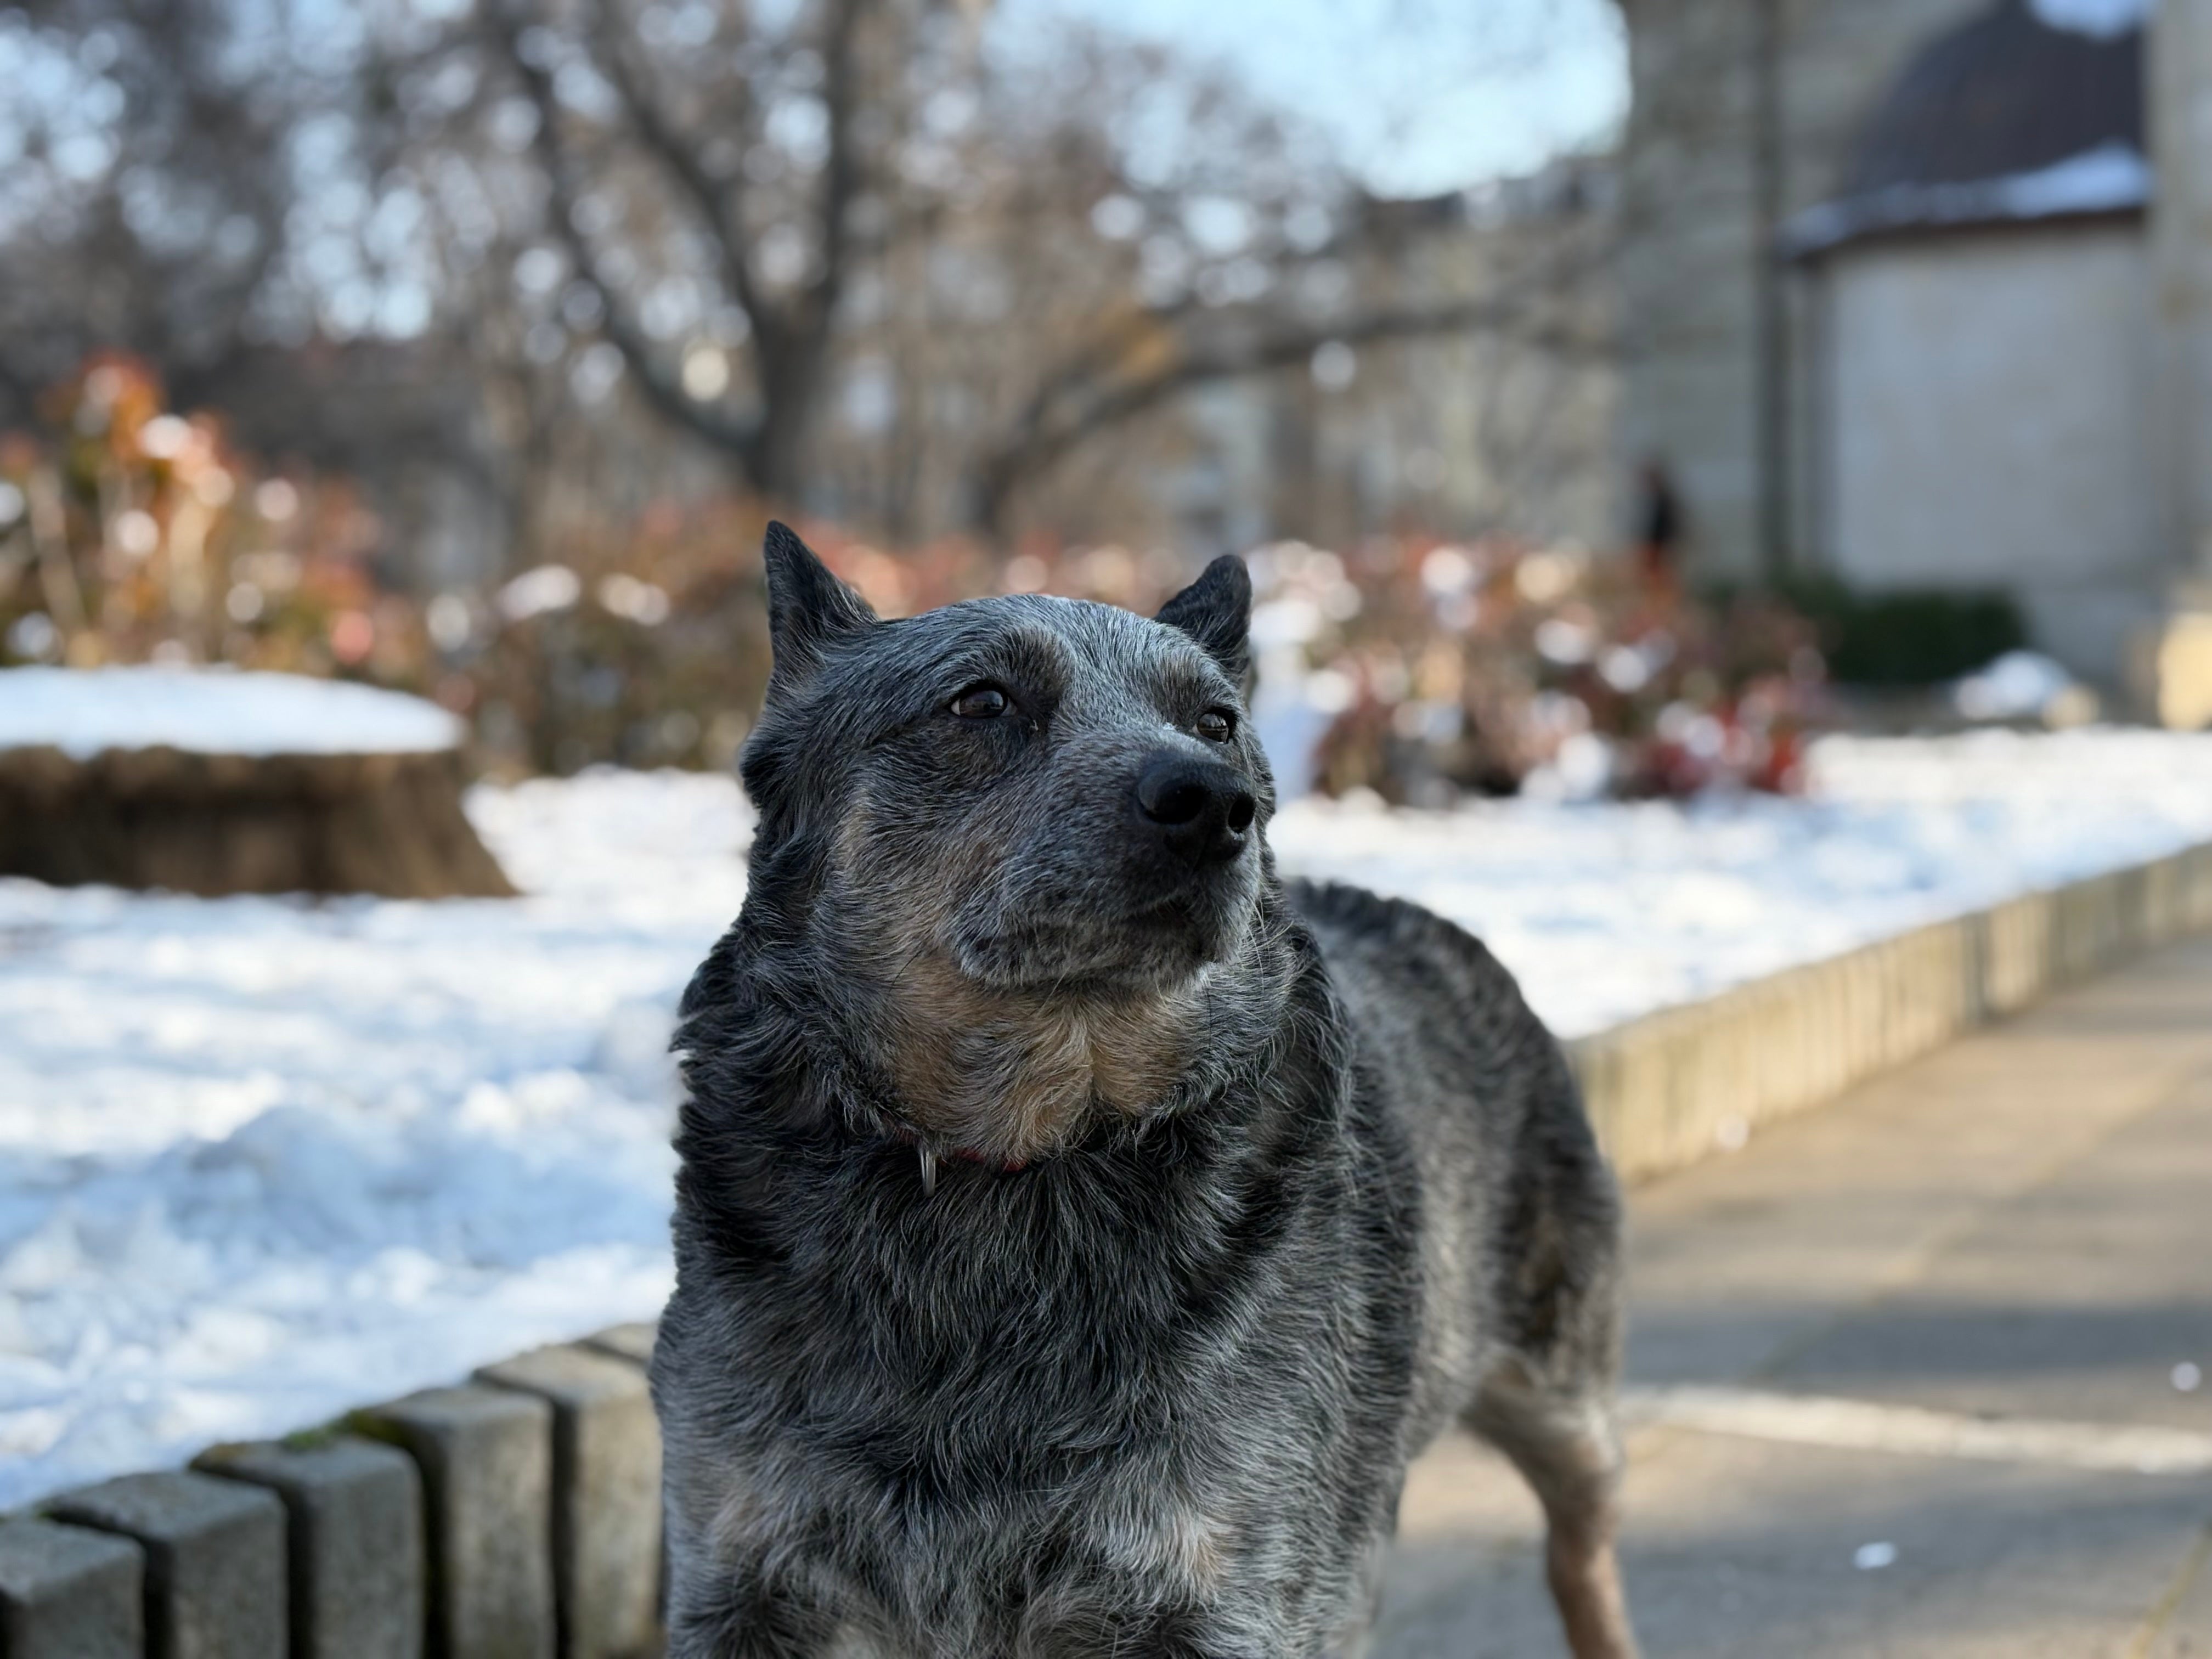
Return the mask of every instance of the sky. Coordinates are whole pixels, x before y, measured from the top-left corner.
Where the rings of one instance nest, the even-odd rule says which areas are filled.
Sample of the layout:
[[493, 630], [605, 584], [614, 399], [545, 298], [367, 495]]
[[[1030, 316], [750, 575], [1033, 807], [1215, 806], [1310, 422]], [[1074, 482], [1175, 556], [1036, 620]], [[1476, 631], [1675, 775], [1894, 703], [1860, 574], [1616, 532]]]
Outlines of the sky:
[[1392, 197], [1430, 195], [1531, 170], [1560, 150], [1599, 141], [1616, 129], [1627, 104], [1626, 46], [1615, 0], [1013, 0], [1001, 9], [1073, 15], [1231, 65], [1255, 94], [1297, 108], [1334, 136], [1369, 188]]

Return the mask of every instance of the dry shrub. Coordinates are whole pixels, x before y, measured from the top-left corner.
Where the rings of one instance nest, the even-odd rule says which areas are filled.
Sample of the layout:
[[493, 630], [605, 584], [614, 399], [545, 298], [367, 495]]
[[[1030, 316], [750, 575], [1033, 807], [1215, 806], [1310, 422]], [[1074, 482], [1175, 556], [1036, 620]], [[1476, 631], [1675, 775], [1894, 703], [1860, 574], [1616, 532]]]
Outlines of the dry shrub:
[[[475, 721], [482, 759], [498, 771], [568, 773], [592, 763], [726, 767], [758, 708], [769, 660], [759, 550], [768, 512], [739, 496], [651, 507], [635, 520], [574, 520], [549, 531], [548, 558], [487, 594], [445, 593], [424, 601], [380, 584], [377, 523], [343, 482], [270, 474], [227, 446], [218, 421], [167, 411], [157, 382], [126, 358], [102, 357], [46, 399], [44, 430], [0, 442], [0, 661], [200, 661], [356, 678], [427, 693]], [[1459, 544], [1407, 532], [1371, 538], [1340, 554], [1286, 542], [1252, 553], [1262, 697], [1300, 703], [1321, 736], [1312, 758], [1314, 786], [1335, 795], [1368, 789], [1393, 802], [1442, 803], [1466, 792], [1676, 796], [1721, 786], [1786, 791], [1796, 785], [1803, 730], [1820, 713], [1823, 672], [1811, 624], [1779, 601], [1749, 594], [1705, 605], [1612, 558], [1499, 538]], [[801, 533], [883, 616], [903, 616], [981, 592], [1048, 592], [1152, 611], [1194, 572], [1174, 553], [1027, 538], [1009, 558], [957, 538], [892, 551], [832, 523], [801, 521]]]
[[1333, 795], [1368, 789], [1391, 801], [1439, 805], [1464, 792], [1510, 795], [1528, 787], [1554, 795], [1682, 796], [1719, 786], [1783, 791], [1797, 785], [1804, 731], [1820, 712], [1823, 670], [1809, 623], [1776, 601], [1742, 595], [1719, 610], [1689, 599], [1671, 584], [1577, 547], [1541, 547], [1501, 538], [1456, 544], [1423, 534], [1372, 538], [1341, 557], [1292, 544], [1261, 550], [1254, 558], [1265, 595], [1256, 625], [1279, 661], [1289, 641], [1308, 670], [1307, 699], [1332, 715], [1316, 756], [1316, 787]]
[[216, 416], [170, 411], [158, 382], [143, 365], [121, 356], [100, 356], [42, 399], [40, 428], [0, 439], [0, 663], [60, 662], [79, 666], [152, 661], [220, 663], [421, 687], [430, 659], [418, 607], [380, 583], [374, 557], [380, 526], [344, 482], [271, 472], [233, 449]]

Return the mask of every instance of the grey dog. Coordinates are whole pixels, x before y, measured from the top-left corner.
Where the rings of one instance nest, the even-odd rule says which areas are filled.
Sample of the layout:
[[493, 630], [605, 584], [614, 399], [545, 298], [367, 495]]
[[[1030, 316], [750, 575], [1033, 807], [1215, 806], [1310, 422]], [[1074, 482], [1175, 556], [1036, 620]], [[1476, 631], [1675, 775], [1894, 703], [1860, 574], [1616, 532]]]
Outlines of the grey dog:
[[1613, 1555], [1619, 1201], [1559, 1048], [1480, 943], [1425, 911], [1351, 889], [1280, 883], [1265, 842], [1273, 784], [1244, 710], [1250, 583], [1238, 560], [1221, 558], [1152, 620], [1103, 605], [1012, 595], [882, 622], [781, 525], [766, 545], [775, 664], [765, 710], [740, 763], [759, 820], [745, 905], [685, 995], [675, 1289], [652, 1365], [665, 1442], [671, 1658], [1274, 1659], [1365, 1652], [1379, 1569], [1409, 1459], [1454, 1423], [1500, 1447], [1534, 1486], [1548, 1516], [1547, 1574], [1576, 1656], [1623, 1659], [1634, 1652]]

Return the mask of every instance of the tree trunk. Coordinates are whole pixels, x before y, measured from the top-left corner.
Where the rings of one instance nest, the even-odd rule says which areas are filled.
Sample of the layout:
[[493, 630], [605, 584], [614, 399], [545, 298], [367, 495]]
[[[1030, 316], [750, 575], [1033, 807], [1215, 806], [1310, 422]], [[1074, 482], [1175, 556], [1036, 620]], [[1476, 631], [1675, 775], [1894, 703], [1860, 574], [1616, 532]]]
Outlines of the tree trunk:
[[349, 755], [208, 755], [162, 748], [106, 751], [81, 761], [50, 747], [0, 750], [0, 872], [61, 885], [94, 884], [216, 896], [239, 893], [367, 893], [397, 898], [511, 896], [515, 891], [462, 812], [460, 760], [453, 751]]
[[795, 508], [804, 506], [805, 488], [811, 481], [811, 434], [828, 345], [827, 331], [809, 328], [760, 339], [757, 347], [762, 422], [744, 462], [748, 483], [770, 502]]

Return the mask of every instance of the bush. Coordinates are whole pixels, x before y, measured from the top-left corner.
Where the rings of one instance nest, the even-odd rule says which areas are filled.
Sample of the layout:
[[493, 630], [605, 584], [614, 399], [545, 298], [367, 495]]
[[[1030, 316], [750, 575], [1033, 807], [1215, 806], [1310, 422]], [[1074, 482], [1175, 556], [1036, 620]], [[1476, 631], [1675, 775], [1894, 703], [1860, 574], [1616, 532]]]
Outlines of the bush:
[[0, 438], [0, 664], [52, 662], [82, 667], [151, 661], [206, 663], [359, 678], [415, 690], [425, 688], [430, 658], [419, 608], [380, 584], [374, 558], [380, 526], [343, 482], [270, 473], [230, 447], [218, 419], [169, 412], [157, 380], [132, 359], [100, 356], [41, 401], [41, 429]]
[[[1785, 603], [1750, 594], [1713, 605], [1686, 601], [1668, 581], [1647, 579], [1626, 561], [1494, 538], [1463, 546], [1412, 535], [1371, 538], [1343, 556], [1294, 544], [1259, 550], [1252, 561], [1264, 597], [1255, 632], [1264, 637], [1299, 635], [1312, 704], [1335, 711], [1316, 755], [1316, 786], [1331, 795], [1370, 789], [1390, 801], [1441, 805], [1460, 793], [1512, 793], [1528, 787], [1562, 795], [1681, 796], [1717, 786], [1788, 791], [1797, 784], [1804, 730], [1818, 712], [1823, 672], [1811, 624]], [[1263, 654], [1262, 681], [1296, 665], [1280, 648]]]
[[[408, 594], [380, 582], [378, 523], [342, 480], [276, 475], [230, 447], [214, 416], [171, 413], [158, 380], [132, 359], [104, 354], [42, 400], [39, 429], [0, 438], [0, 664], [212, 663], [357, 678], [429, 696], [474, 724], [477, 762], [503, 774], [571, 773], [592, 763], [726, 767], [758, 710], [769, 663], [760, 550], [768, 511], [735, 495], [652, 506], [632, 519], [568, 519], [536, 550], [541, 562], [484, 593]], [[1006, 559], [958, 538], [888, 553], [830, 524], [800, 525], [816, 550], [886, 617], [906, 615], [979, 592], [1047, 590], [1144, 608], [1155, 605], [1188, 574], [1176, 559], [1109, 546], [1069, 549], [1040, 539]]]
[[1832, 678], [1845, 684], [1877, 688], [1923, 687], [1954, 679], [2027, 644], [2027, 630], [2014, 602], [2002, 593], [1922, 590], [1870, 592], [1854, 590], [1831, 578], [1797, 578], [1783, 586], [1784, 596], [1815, 623]]

